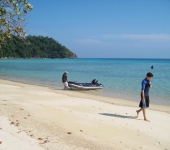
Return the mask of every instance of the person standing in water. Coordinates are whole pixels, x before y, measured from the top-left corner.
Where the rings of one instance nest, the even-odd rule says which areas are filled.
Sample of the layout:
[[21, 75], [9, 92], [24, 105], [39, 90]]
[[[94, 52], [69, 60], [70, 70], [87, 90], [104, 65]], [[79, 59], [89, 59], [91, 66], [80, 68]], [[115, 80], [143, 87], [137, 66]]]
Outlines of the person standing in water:
[[149, 122], [149, 121], [146, 117], [146, 108], [150, 107], [149, 106], [149, 101], [150, 103], [149, 96], [149, 88], [152, 88], [151, 80], [153, 76], [154, 75], [150, 72], [148, 72], [145, 79], [142, 81], [142, 85], [141, 96], [141, 100], [139, 104], [140, 109], [136, 111], [137, 113], [137, 119], [138, 117], [140, 112], [143, 111], [144, 120]]
[[62, 77], [62, 81], [64, 86], [64, 90], [67, 90], [68, 88], [68, 81], [67, 76], [68, 72], [66, 71], [65, 71]]

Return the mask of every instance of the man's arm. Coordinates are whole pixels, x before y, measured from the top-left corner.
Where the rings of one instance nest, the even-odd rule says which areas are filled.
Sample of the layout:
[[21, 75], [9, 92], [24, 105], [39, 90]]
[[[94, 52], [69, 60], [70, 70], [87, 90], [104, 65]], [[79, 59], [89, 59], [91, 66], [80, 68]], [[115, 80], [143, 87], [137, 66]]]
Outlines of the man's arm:
[[142, 102], [145, 102], [145, 97], [144, 90], [142, 90]]
[[149, 86], [151, 89], [152, 87], [152, 85], [150, 81]]
[[145, 95], [144, 91], [146, 86], [146, 82], [143, 81], [142, 84], [142, 102], [145, 102]]
[[67, 83], [68, 81], [67, 76], [65, 77], [66, 81]]

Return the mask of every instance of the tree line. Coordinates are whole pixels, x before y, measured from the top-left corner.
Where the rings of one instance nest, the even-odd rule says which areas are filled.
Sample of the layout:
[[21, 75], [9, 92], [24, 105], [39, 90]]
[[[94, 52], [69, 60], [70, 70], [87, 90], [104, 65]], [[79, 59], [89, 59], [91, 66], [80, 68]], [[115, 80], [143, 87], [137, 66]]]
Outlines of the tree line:
[[40, 36], [32, 36], [28, 35], [25, 39], [20, 39], [15, 36], [12, 36], [12, 39], [6, 38], [5, 39], [5, 44], [3, 44], [0, 50], [0, 58], [6, 58], [4, 57], [11, 58], [77, 58], [76, 54], [70, 51], [69, 49], [64, 46], [63, 46], [58, 42], [52, 38]]

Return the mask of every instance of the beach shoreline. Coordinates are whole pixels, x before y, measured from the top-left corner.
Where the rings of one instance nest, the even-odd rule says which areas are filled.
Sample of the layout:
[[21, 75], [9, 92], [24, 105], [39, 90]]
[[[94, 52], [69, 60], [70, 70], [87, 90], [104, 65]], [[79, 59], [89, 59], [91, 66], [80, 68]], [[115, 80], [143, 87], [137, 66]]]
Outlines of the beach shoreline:
[[[97, 79], [100, 84], [101, 82], [104, 86], [103, 90], [85, 91], [79, 91], [83, 94], [97, 95], [99, 97], [106, 97], [119, 99], [131, 101], [135, 103], [140, 101], [141, 86], [141, 82], [145, 77], [147, 72], [151, 72], [154, 74], [154, 78], [152, 80], [153, 87], [150, 91], [150, 95], [151, 105], [161, 105], [170, 107], [170, 103], [169, 99], [170, 95], [168, 89], [170, 89], [170, 84], [166, 82], [166, 78], [169, 78], [169, 60], [154, 60], [150, 59], [146, 60], [136, 59], [80, 59], [72, 60], [68, 59], [42, 60], [37, 59], [33, 60], [11, 60], [1, 61], [0, 66], [0, 77], [1, 79], [17, 81], [22, 83], [39, 85], [42, 86], [47, 86], [51, 88], [56, 88], [59, 92], [63, 87], [61, 80], [62, 75], [65, 70], [69, 72], [68, 77], [68, 81], [75, 81], [83, 83], [90, 83], [93, 79]], [[151, 70], [150, 65], [157, 64], [154, 69]]]
[[[0, 124], [0, 131], [4, 135], [0, 137], [1, 145], [5, 150], [10, 150], [10, 146], [16, 142], [20, 133], [21, 132], [34, 139], [31, 143], [29, 139], [23, 140], [20, 137], [20, 145], [26, 143], [30, 146], [32, 142], [35, 147], [52, 150], [58, 148], [58, 150], [71, 150], [75, 149], [80, 150], [109, 150], [116, 149], [120, 150], [127, 149], [145, 149], [149, 150], [152, 149], [156, 150], [163, 149], [169, 149], [170, 147], [169, 141], [170, 129], [170, 114], [159, 110], [147, 110], [148, 117], [151, 121], [150, 123], [143, 121], [143, 117], [141, 113], [138, 119], [135, 118], [138, 102], [134, 106], [128, 103], [130, 105], [125, 105], [126, 100], [118, 103], [115, 103], [119, 100], [112, 98], [111, 101], [98, 97], [90, 95], [72, 91], [57, 90], [52, 88], [4, 80], [0, 80], [0, 120], [6, 119], [4, 124]], [[14, 125], [17, 130], [15, 133], [10, 133], [6, 127], [13, 128]], [[15, 139], [14, 141], [11, 136]]]
[[[137, 109], [140, 101], [140, 100], [135, 101], [131, 101], [127, 99], [116, 98], [114, 97], [109, 97], [105, 95], [98, 95], [90, 93], [86, 93], [89, 91], [72, 90], [71, 91], [70, 87], [68, 91], [64, 91], [63, 88], [63, 87], [56, 86], [55, 88], [52, 86], [48, 85], [44, 85], [36, 83], [35, 84], [26, 82], [12, 80], [6, 79], [1, 79], [0, 77], [0, 81], [3, 82], [5, 82], [5, 84], [8, 84], [8, 81], [13, 83], [14, 84], [18, 85], [23, 84], [36, 86], [50, 88], [48, 89], [54, 90], [52, 91], [59, 94], [63, 94], [69, 96], [80, 98], [86, 98], [91, 99], [108, 103], [116, 105], [125, 106], [136, 107]], [[152, 104], [152, 100], [151, 102], [150, 107], [151, 110], [155, 110], [165, 112], [170, 113], [170, 107], [166, 105], [160, 105]], [[9, 84], [11, 84], [10, 82]], [[152, 97], [150, 98], [152, 99]], [[139, 97], [140, 99], [140, 96]]]

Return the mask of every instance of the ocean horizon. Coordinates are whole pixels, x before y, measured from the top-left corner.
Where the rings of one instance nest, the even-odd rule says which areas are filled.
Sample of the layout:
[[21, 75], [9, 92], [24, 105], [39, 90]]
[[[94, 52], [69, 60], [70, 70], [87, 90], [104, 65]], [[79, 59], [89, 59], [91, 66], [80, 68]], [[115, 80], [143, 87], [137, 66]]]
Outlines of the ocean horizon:
[[[58, 89], [63, 89], [61, 78], [64, 71], [68, 71], [68, 81], [86, 82], [84, 83], [91, 82], [94, 78], [104, 85], [104, 89], [100, 90], [88, 91], [82, 91], [90, 94], [124, 99], [139, 102], [140, 100], [141, 84], [142, 80], [146, 77], [147, 72], [153, 72], [154, 76], [151, 82], [152, 82], [153, 87], [150, 91], [150, 96], [151, 104], [164, 105], [170, 106], [170, 81], [169, 83], [170, 75], [170, 59], [160, 59], [151, 58], [153, 59], [145, 58], [147, 59], [141, 58], [78, 58], [74, 59], [0, 59], [0, 78], [3, 79], [26, 83], [32, 84], [36, 84], [44, 86], [49, 86]], [[153, 64], [154, 69], [150, 69]]]

